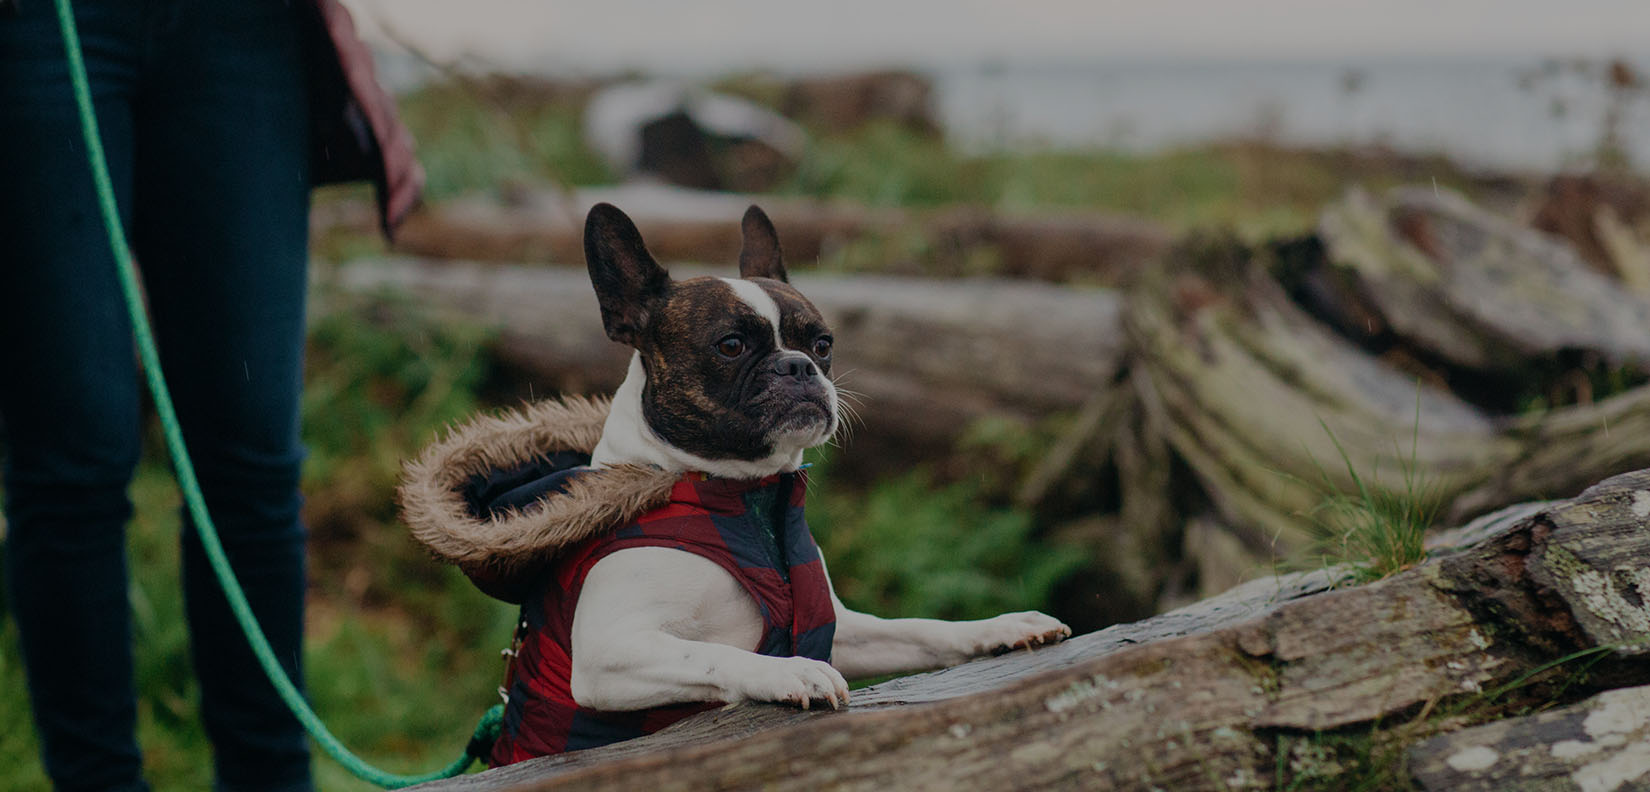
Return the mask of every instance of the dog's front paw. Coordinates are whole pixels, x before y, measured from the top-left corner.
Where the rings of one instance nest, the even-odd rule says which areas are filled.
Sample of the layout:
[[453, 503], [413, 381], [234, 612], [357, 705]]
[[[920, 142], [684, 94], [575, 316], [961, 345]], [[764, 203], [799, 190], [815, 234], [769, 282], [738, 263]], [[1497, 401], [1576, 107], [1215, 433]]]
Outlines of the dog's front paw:
[[764, 657], [735, 673], [734, 698], [789, 703], [807, 710], [814, 701], [828, 703], [834, 710], [848, 704], [849, 688], [843, 676], [828, 663], [797, 657], [781, 658]]
[[974, 654], [1002, 654], [1019, 649], [1027, 649], [1058, 642], [1070, 636], [1070, 628], [1058, 620], [1037, 611], [1027, 611], [1001, 615], [978, 623], [982, 626], [974, 650]]

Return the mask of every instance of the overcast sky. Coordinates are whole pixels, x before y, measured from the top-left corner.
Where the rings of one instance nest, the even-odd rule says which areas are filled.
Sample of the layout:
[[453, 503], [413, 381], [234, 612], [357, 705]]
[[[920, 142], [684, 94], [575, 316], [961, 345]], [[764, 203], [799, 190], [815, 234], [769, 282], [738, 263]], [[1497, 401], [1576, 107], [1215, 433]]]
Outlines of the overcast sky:
[[712, 69], [768, 65], [793, 69], [1010, 60], [1089, 60], [1105, 58], [1206, 58], [1304, 59], [1395, 56], [1572, 55], [1650, 57], [1650, 0], [1056, 0], [584, 0], [346, 0], [369, 38], [382, 40], [376, 20], [386, 20], [406, 37], [442, 59], [468, 53], [502, 65], [539, 65], [595, 72], [621, 67]]

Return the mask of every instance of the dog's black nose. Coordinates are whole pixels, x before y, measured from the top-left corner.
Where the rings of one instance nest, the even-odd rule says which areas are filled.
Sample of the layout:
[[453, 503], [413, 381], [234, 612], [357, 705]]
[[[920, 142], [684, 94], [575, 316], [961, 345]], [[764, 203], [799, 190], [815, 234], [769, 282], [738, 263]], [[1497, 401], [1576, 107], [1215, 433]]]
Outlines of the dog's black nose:
[[783, 355], [776, 359], [773, 365], [773, 372], [782, 377], [790, 377], [801, 380], [813, 377], [816, 373], [816, 369], [810, 359], [798, 353]]

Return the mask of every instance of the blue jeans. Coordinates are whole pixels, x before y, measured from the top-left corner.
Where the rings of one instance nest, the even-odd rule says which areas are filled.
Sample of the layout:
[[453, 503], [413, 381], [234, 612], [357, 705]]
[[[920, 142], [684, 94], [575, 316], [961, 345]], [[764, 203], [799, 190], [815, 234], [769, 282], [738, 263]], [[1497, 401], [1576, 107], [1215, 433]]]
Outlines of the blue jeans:
[[[163, 363], [208, 502], [236, 571], [277, 653], [295, 677], [300, 674], [305, 580], [304, 530], [300, 522], [298, 413], [304, 332], [309, 178], [306, 56], [296, 8], [282, 0], [74, 0], [93, 92], [121, 215], [141, 268]], [[124, 530], [133, 510], [126, 492], [139, 454], [141, 398], [132, 341], [79, 132], [63, 48], [50, 0], [24, 0], [18, 17], [0, 16], [0, 414], [4, 420], [7, 602], [17, 623], [45, 768], [59, 789], [142, 789], [141, 759], [134, 737], [135, 703]], [[311, 785], [307, 739], [258, 668], [184, 515], [182, 578], [203, 720], [213, 744], [218, 786], [224, 789], [303, 789]]]

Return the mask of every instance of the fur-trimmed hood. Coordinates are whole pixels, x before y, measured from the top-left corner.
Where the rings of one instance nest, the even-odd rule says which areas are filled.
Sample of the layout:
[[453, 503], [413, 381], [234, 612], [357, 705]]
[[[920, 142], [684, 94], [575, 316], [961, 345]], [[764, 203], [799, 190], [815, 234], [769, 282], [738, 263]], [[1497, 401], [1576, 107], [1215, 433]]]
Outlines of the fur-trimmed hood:
[[[519, 604], [527, 595], [532, 576], [562, 548], [605, 531], [613, 530], [666, 503], [680, 474], [634, 466], [568, 471], [585, 465], [600, 438], [610, 402], [573, 397], [540, 402], [499, 414], [479, 417], [456, 427], [404, 467], [399, 496], [403, 518], [416, 538], [439, 559], [456, 565], [489, 595]], [[557, 478], [553, 489], [540, 483]]]

